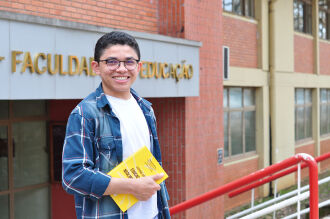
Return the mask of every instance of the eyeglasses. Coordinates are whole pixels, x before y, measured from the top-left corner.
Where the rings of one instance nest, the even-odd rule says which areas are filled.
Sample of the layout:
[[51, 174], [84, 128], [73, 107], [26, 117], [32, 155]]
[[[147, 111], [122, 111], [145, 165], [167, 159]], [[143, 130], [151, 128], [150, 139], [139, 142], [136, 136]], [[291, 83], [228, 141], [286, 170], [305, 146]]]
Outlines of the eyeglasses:
[[134, 59], [129, 59], [124, 61], [120, 61], [116, 59], [104, 59], [106, 60], [101, 60], [98, 62], [102, 62], [104, 61], [110, 70], [117, 70], [120, 66], [121, 62], [123, 62], [126, 69], [129, 70], [134, 70], [137, 66], [137, 65], [140, 60]]

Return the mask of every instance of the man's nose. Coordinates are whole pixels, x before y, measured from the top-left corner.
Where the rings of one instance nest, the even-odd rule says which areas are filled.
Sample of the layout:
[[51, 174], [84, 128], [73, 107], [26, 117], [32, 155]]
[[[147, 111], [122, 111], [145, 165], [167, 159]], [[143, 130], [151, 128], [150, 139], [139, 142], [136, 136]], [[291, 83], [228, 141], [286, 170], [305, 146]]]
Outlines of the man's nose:
[[117, 70], [118, 71], [126, 71], [127, 70], [124, 64], [124, 62], [119, 62], [119, 66]]

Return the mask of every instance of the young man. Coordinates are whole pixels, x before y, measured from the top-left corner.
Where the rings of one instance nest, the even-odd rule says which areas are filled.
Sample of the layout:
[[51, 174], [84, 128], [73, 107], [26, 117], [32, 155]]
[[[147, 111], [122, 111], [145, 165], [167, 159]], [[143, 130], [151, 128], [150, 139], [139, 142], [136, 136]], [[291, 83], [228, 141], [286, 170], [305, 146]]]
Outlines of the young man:
[[[69, 193], [74, 194], [77, 218], [87, 218], [120, 219], [124, 218], [137, 219], [141, 218], [154, 219], [170, 218], [167, 201], [168, 196], [164, 182], [159, 185], [155, 182], [163, 176], [159, 174], [154, 176], [135, 179], [125, 179], [110, 177], [107, 173], [117, 165], [145, 144], [161, 164], [161, 154], [156, 129], [156, 122], [154, 113], [150, 103], [138, 96], [131, 86], [136, 79], [141, 67], [139, 46], [132, 36], [123, 32], [114, 31], [103, 36], [97, 41], [92, 65], [94, 72], [100, 76], [102, 81], [98, 88], [75, 107], [68, 120], [63, 151], [63, 160], [62, 183], [65, 190]], [[119, 208], [109, 194], [133, 194], [139, 201], [125, 212], [121, 212]]]

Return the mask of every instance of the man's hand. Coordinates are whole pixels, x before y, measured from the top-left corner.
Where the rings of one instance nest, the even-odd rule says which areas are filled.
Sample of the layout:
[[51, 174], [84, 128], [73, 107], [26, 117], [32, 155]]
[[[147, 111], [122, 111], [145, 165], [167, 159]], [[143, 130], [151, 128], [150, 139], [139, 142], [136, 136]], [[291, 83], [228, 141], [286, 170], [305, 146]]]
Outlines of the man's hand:
[[130, 194], [134, 195], [137, 199], [143, 201], [147, 200], [158, 190], [160, 190], [160, 185], [159, 185], [155, 182], [160, 179], [165, 175], [163, 174], [156, 174], [156, 175], [145, 177], [143, 177], [136, 179], [116, 178], [112, 177], [110, 182], [104, 194], [102, 195], [121, 194]]
[[163, 174], [156, 174], [156, 175], [145, 177], [140, 178], [136, 179], [134, 183], [134, 187], [132, 193], [137, 199], [144, 201], [148, 200], [153, 194], [159, 190], [160, 190], [160, 185], [159, 185], [155, 182], [163, 177]]

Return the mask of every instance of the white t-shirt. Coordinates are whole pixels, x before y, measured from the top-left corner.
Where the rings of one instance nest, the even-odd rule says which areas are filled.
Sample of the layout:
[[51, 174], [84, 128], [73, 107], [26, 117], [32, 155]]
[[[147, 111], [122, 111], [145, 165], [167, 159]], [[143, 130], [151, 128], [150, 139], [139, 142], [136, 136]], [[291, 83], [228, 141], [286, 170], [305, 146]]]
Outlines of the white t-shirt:
[[[120, 122], [120, 129], [122, 137], [123, 155], [123, 160], [129, 156], [134, 153], [143, 146], [147, 146], [150, 151], [150, 138], [149, 129], [146, 120], [142, 111], [134, 97], [132, 96], [127, 100], [114, 97], [107, 95], [107, 99], [111, 105], [113, 111], [118, 118]], [[149, 200], [145, 201], [138, 201], [137, 203], [127, 210], [128, 216], [133, 219], [138, 218], [151, 219], [155, 217], [158, 213], [157, 202], [157, 193], [155, 193]]]

